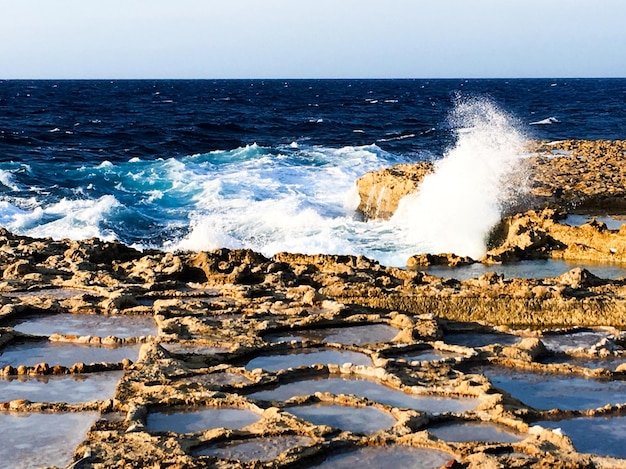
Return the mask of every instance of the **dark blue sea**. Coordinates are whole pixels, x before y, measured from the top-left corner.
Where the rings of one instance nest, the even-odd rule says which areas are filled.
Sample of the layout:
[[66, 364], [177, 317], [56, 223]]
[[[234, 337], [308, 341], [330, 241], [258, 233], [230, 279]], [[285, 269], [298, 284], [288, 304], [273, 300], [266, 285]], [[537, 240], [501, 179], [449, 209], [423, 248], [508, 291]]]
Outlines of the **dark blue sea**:
[[[392, 265], [403, 265], [408, 256], [417, 252], [444, 251], [480, 255], [485, 231], [498, 218], [504, 198], [515, 196], [521, 189], [505, 187], [516, 161], [523, 156], [523, 142], [529, 139], [623, 139], [626, 126], [626, 79], [523, 79], [517, 80], [268, 80], [0, 81], [0, 224], [13, 232], [34, 236], [116, 239], [139, 248], [198, 250], [222, 247], [248, 247], [269, 255], [280, 251], [362, 254]], [[441, 174], [426, 185], [423, 195], [403, 203], [401, 211], [389, 221], [365, 221], [356, 214], [356, 179], [367, 171], [418, 160], [436, 160]]]

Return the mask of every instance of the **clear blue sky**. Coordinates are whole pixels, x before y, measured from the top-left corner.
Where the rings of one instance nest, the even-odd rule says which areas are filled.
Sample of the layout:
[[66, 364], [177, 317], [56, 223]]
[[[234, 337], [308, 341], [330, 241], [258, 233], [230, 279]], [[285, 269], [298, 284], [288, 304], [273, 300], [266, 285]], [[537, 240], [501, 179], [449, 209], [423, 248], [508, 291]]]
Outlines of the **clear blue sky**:
[[237, 78], [466, 77], [626, 77], [626, 0], [172, 0], [0, 0], [0, 78]]

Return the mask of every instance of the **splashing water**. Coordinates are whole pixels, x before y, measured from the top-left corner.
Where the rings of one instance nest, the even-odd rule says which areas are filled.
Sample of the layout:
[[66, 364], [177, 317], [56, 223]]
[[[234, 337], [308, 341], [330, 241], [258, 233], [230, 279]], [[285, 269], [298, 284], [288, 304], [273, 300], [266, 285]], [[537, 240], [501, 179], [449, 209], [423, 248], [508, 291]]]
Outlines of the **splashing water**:
[[491, 229], [500, 221], [504, 209], [515, 201], [524, 191], [521, 162], [525, 137], [516, 127], [514, 120], [489, 100], [482, 98], [471, 98], [459, 102], [450, 118], [457, 135], [457, 144], [436, 163], [434, 172], [423, 179], [419, 191], [401, 200], [399, 207], [392, 220], [406, 234], [407, 242], [420, 247], [420, 252], [442, 253], [447, 252], [478, 258], [485, 254], [487, 238]]

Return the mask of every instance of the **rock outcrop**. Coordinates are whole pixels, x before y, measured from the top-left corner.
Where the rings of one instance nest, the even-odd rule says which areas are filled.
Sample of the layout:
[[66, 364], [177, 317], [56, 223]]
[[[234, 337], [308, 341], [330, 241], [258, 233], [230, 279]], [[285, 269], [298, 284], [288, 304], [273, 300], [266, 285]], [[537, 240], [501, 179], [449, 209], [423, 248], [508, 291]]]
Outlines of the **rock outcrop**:
[[[523, 164], [528, 172], [528, 185], [529, 191], [527, 199], [520, 202], [519, 208], [523, 210], [549, 208], [559, 208], [606, 213], [626, 214], [626, 141], [602, 141], [569, 140], [556, 142], [530, 142], [528, 155]], [[356, 181], [361, 202], [358, 208], [367, 218], [389, 218], [395, 211], [401, 198], [417, 190], [422, 179], [433, 170], [434, 166], [429, 162], [418, 162], [414, 164], [403, 164], [366, 174]]]

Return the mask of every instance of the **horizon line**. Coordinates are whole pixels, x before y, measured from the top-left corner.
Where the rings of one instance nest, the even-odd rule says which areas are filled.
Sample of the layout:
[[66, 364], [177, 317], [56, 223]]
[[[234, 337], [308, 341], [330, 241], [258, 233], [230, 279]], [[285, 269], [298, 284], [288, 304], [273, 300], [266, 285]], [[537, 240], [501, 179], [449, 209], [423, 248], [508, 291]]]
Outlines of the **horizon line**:
[[235, 77], [231, 78], [221, 77], [117, 77], [92, 78], [86, 77], [74, 78], [68, 77], [32, 78], [18, 77], [8, 78], [0, 77], [0, 82], [9, 81], [151, 81], [261, 81], [283, 81], [290, 80], [294, 81], [315, 80], [332, 80], [336, 81], [361, 80], [397, 80], [467, 80], [572, 80], [601, 79], [605, 80], [614, 79], [626, 79], [626, 76], [552, 76], [506, 77], [492, 77], [486, 76], [484, 77]]

